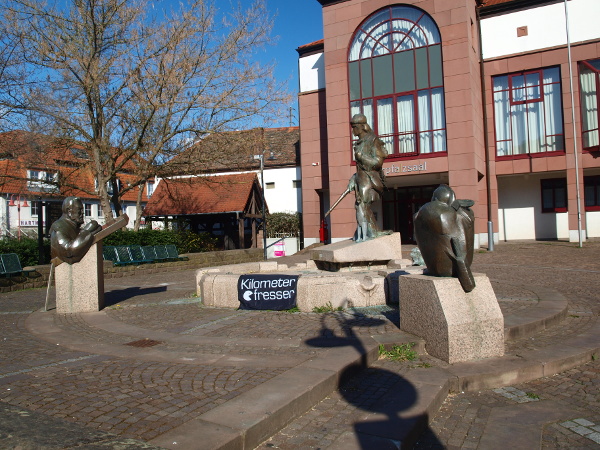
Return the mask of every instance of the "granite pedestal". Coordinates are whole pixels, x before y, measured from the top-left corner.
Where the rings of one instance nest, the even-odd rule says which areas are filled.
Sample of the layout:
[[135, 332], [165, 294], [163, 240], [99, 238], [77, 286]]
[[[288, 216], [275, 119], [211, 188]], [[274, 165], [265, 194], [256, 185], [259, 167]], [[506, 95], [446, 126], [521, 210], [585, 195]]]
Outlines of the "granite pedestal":
[[410, 261], [402, 261], [401, 236], [397, 232], [389, 235], [385, 235], [363, 242], [356, 242], [352, 240], [346, 240], [323, 246], [316, 249], [311, 252], [311, 258], [319, 269], [329, 271], [337, 271], [349, 267], [375, 267], [380, 266], [385, 267], [395, 260], [400, 264], [410, 264]]
[[488, 278], [483, 274], [474, 274], [476, 286], [472, 292], [465, 293], [456, 277], [437, 277], [426, 275], [409, 275], [401, 276], [399, 281], [400, 291], [400, 329], [425, 339], [427, 353], [449, 363], [453, 363], [500, 356], [504, 355], [504, 325], [503, 316]]
[[98, 241], [89, 250], [80, 262], [72, 264], [62, 263], [55, 267], [56, 305], [57, 313], [69, 313], [92, 312], [98, 311], [104, 307], [104, 286], [102, 242]]

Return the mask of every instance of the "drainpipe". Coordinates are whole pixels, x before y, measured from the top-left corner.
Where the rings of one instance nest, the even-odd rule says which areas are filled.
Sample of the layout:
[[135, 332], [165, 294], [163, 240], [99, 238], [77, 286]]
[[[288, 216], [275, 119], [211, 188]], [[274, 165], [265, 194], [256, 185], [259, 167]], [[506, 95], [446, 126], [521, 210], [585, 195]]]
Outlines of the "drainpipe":
[[571, 103], [574, 149], [576, 184], [576, 199], [577, 207], [578, 229], [578, 236], [579, 248], [582, 248], [582, 230], [581, 207], [580, 181], [579, 172], [579, 164], [577, 140], [577, 133], [575, 119], [574, 87], [573, 80], [572, 61], [570, 37], [569, 26], [568, 7], [567, 0], [564, 0], [565, 18], [566, 31], [568, 55], [569, 76], [570, 82]]
[[479, 39], [480, 76], [482, 102], [483, 120], [484, 143], [485, 151], [485, 168], [486, 172], [485, 176], [486, 180], [487, 202], [487, 214], [488, 251], [494, 251], [494, 239], [492, 215], [491, 194], [490, 165], [489, 143], [488, 130], [488, 118], [486, 104], [486, 93], [485, 84], [484, 63], [482, 45], [482, 35], [480, 13], [479, 5], [476, 5], [476, 17]]

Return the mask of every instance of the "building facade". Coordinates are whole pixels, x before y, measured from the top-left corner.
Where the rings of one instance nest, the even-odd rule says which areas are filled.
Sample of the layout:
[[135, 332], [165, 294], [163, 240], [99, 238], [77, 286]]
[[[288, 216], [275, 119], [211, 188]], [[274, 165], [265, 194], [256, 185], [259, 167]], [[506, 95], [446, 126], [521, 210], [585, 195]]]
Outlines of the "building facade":
[[[107, 222], [98, 197], [95, 193], [97, 189], [97, 182], [88, 166], [89, 160], [84, 156], [83, 147], [79, 146], [69, 147], [52, 138], [19, 130], [0, 133], [0, 237], [37, 237], [41, 222], [42, 233], [46, 235], [52, 222], [60, 216], [62, 203], [67, 196], [79, 196], [84, 204], [84, 219], [85, 223], [95, 220], [103, 225]], [[120, 201], [121, 210], [129, 216], [128, 228], [133, 228], [137, 209], [137, 188], [122, 194]], [[119, 188], [135, 181], [135, 176], [124, 171], [117, 176], [117, 184]], [[154, 182], [150, 181], [142, 185], [142, 209], [151, 196]], [[112, 188], [108, 186], [110, 194]]]
[[[318, 0], [323, 7], [324, 39], [299, 48], [300, 91], [299, 96], [305, 246], [319, 241], [325, 213], [343, 192], [354, 170], [350, 117], [357, 112], [365, 114], [376, 133], [385, 141], [389, 156], [384, 164], [387, 188], [374, 210], [381, 228], [402, 232], [403, 243], [413, 242], [412, 217], [440, 183], [450, 184], [459, 198], [474, 199], [476, 246], [487, 246], [488, 240], [541, 239], [567, 239], [571, 241], [600, 236], [600, 171], [597, 112], [600, 64], [600, 32], [593, 19], [600, 16], [600, 3], [596, 0], [545, 1], [539, 0], [409, 0], [400, 4], [391, 0]], [[327, 223], [332, 241], [351, 238], [356, 225], [353, 195], [346, 197], [330, 215]]]

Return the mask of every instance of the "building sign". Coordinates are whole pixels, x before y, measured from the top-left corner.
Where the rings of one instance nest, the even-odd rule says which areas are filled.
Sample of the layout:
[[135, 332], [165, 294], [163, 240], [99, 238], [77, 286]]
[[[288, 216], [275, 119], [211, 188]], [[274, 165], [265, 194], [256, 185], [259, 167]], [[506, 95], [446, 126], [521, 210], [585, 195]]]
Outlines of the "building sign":
[[422, 172], [427, 171], [427, 160], [419, 164], [399, 164], [401, 165], [393, 164], [388, 167], [384, 167], [384, 171], [386, 175], [400, 173], [405, 173]]
[[238, 280], [238, 299], [240, 303], [240, 309], [265, 310], [284, 310], [292, 308], [296, 306], [297, 287], [298, 275], [265, 274], [241, 275]]
[[[20, 222], [20, 226], [25, 227], [37, 227], [38, 225], [38, 220], [21, 220]], [[41, 223], [45, 224], [45, 220]]]

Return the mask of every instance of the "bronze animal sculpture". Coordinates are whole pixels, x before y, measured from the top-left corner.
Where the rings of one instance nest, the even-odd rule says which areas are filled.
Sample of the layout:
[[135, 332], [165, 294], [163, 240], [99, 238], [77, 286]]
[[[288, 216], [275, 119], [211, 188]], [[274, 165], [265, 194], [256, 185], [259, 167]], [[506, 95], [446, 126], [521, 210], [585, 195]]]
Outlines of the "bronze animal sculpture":
[[475, 288], [475, 281], [470, 269], [473, 258], [474, 242], [474, 213], [470, 208], [475, 202], [471, 200], [457, 200], [454, 192], [448, 185], [440, 185], [434, 192], [431, 201], [422, 206], [415, 216], [414, 223], [414, 228], [416, 240], [427, 268], [427, 273], [434, 276], [458, 278], [464, 291], [469, 292]]

